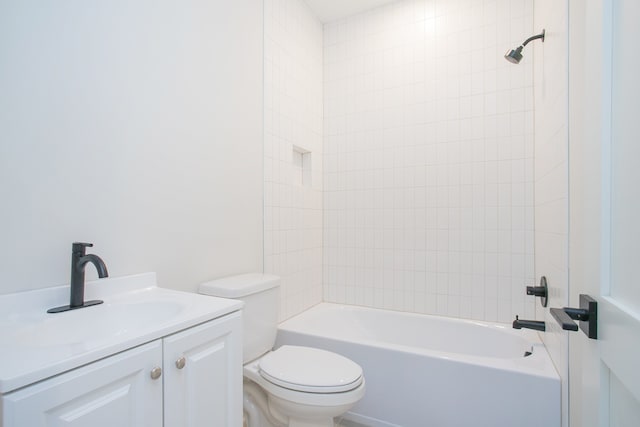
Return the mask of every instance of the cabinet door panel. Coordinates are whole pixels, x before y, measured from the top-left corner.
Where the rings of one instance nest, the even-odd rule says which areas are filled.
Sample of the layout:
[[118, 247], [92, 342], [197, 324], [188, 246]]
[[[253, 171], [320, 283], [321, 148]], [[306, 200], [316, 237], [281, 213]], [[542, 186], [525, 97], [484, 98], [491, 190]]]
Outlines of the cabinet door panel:
[[[165, 403], [165, 427], [236, 427], [242, 425], [242, 375], [241, 322], [240, 313], [234, 313], [223, 318], [209, 322], [165, 338], [164, 343]], [[175, 362], [184, 357], [184, 365], [181, 369]]]
[[115, 355], [3, 396], [2, 426], [57, 427], [127, 427], [162, 427], [162, 379], [152, 380], [149, 373], [156, 366], [162, 366], [162, 348], [159, 340]]

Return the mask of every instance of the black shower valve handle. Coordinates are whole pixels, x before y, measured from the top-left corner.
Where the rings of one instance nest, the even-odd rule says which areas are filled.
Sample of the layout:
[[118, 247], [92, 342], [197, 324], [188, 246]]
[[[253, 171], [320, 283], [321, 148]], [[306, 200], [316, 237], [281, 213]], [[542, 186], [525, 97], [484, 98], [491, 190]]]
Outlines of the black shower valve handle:
[[545, 287], [537, 286], [528, 286], [527, 285], [526, 290], [527, 295], [529, 295], [538, 297], [542, 297], [547, 295], [547, 292]]
[[526, 294], [529, 295], [541, 298], [541, 303], [543, 307], [547, 307], [548, 297], [548, 289], [546, 277], [542, 276], [540, 280], [540, 286], [526, 286]]

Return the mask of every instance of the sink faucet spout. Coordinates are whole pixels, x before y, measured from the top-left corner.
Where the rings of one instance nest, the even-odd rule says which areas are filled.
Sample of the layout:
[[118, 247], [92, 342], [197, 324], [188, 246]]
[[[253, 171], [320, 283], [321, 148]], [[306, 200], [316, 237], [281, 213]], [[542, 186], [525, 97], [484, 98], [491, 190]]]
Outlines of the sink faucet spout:
[[73, 250], [72, 259], [72, 264], [70, 290], [70, 305], [72, 308], [84, 306], [84, 287], [85, 267], [87, 263], [92, 263], [95, 267], [98, 273], [99, 278], [103, 278], [108, 277], [108, 272], [104, 261], [98, 256], [94, 254], [90, 254], [84, 255], [84, 249], [83, 247], [81, 253], [77, 253]]
[[108, 272], [104, 261], [98, 256], [94, 254], [86, 254], [85, 252], [87, 247], [92, 247], [94, 244], [77, 242], [72, 245], [71, 271], [70, 288], [70, 302], [68, 306], [56, 307], [48, 310], [49, 313], [56, 313], [94, 305], [100, 304], [104, 301], [98, 300], [84, 301], [85, 279], [85, 266], [89, 263], [94, 265], [100, 278], [108, 277]]

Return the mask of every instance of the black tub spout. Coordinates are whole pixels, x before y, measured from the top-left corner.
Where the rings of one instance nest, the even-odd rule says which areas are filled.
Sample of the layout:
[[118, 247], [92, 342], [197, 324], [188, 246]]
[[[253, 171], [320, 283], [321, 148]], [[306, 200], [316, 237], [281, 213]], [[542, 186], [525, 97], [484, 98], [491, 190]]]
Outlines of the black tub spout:
[[523, 328], [536, 330], [541, 331], [545, 331], [545, 321], [525, 320], [520, 320], [518, 315], [516, 315], [516, 319], [514, 320], [512, 325], [514, 329], [521, 329]]

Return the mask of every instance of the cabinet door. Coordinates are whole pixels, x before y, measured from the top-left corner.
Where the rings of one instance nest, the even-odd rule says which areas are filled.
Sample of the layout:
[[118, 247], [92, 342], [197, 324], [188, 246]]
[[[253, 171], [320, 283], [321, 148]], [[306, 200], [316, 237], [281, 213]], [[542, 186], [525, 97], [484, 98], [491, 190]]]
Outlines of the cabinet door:
[[242, 361], [241, 320], [240, 313], [236, 312], [223, 318], [211, 321], [168, 337], [164, 338], [164, 369], [165, 380], [164, 407], [165, 427], [237, 427], [242, 425]]
[[162, 379], [153, 380], [150, 376], [150, 371], [155, 367], [160, 367], [162, 360], [162, 349], [160, 340], [129, 350], [8, 394], [2, 397], [2, 426], [7, 427], [114, 427], [162, 427]]

